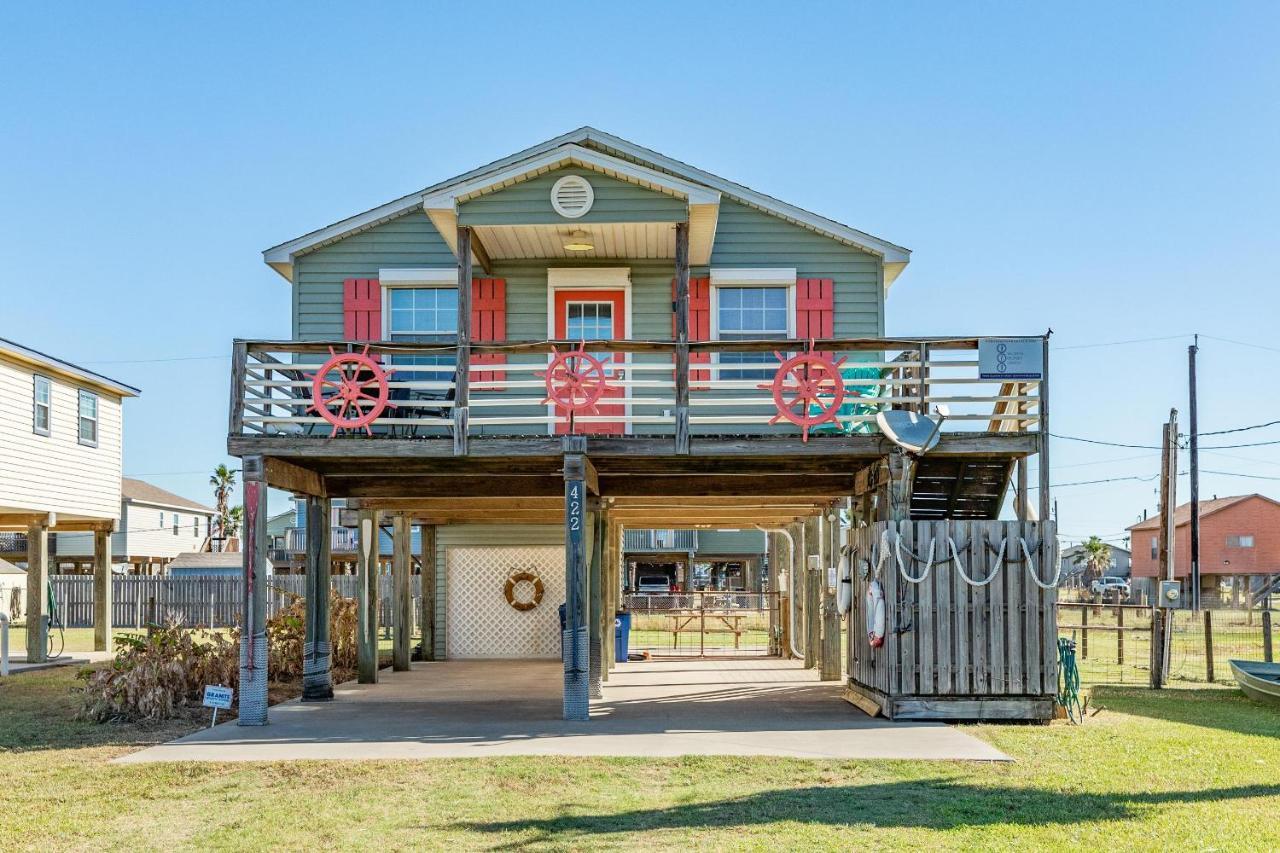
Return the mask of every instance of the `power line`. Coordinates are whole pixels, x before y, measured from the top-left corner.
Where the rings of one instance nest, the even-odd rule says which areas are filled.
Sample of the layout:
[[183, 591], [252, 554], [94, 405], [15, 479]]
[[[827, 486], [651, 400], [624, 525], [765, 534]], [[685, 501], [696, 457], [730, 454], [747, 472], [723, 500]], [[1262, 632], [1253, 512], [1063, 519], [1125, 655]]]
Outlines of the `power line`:
[[1138, 339], [1133, 339], [1086, 344], [1052, 347], [1051, 351], [1058, 351], [1097, 348], [1142, 343], [1183, 339], [1191, 337], [1191, 333]]
[[1199, 436], [1204, 436], [1219, 435], [1246, 431], [1274, 426], [1280, 424], [1280, 420], [1274, 420], [1264, 423], [1247, 426], [1215, 431], [1203, 432], [1198, 433]]
[[1155, 450], [1162, 450], [1161, 446], [1121, 443], [1053, 433], [1049, 433], [1050, 437], [1066, 440], [1076, 441], [1090, 444], [1134, 449]]
[[1273, 352], [1280, 352], [1280, 348], [1273, 347], [1215, 336], [1206, 334], [1202, 334], [1201, 336], [1208, 339], [1231, 344]]
[[109, 365], [182, 362], [222, 359], [229, 359], [230, 355], [209, 355], [205, 356], [189, 356], [143, 359], [109, 360], [91, 360], [78, 362], [87, 365]]

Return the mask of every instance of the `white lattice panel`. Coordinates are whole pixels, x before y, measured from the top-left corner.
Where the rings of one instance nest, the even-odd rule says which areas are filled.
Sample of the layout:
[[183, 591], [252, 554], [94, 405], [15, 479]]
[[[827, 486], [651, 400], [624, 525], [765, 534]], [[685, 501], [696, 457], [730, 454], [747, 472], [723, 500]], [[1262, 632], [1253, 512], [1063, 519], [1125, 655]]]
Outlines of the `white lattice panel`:
[[[451, 547], [446, 550], [446, 653], [448, 658], [560, 658], [558, 606], [565, 600], [564, 548], [557, 546], [528, 546], [524, 547]], [[541, 605], [521, 613], [507, 603], [504, 588], [507, 578], [519, 571], [530, 571], [542, 579], [545, 589]]]

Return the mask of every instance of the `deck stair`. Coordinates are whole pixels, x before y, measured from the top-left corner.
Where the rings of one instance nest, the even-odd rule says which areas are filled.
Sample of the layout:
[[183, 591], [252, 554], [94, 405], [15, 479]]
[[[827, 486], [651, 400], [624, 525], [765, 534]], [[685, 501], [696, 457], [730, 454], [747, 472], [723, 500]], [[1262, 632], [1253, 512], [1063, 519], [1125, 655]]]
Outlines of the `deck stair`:
[[1015, 462], [1011, 459], [987, 458], [954, 458], [925, 456], [918, 461], [911, 496], [911, 519], [932, 520], [945, 518], [978, 520], [998, 518]]

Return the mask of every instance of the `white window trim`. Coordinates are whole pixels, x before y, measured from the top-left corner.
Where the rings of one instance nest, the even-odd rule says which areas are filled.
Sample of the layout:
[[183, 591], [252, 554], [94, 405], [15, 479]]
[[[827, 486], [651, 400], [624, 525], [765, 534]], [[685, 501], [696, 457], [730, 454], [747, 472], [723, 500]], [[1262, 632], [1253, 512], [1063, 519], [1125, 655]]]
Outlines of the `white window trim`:
[[[547, 340], [555, 340], [555, 295], [557, 291], [590, 290], [619, 290], [623, 291], [625, 341], [634, 335], [632, 316], [632, 291], [629, 267], [549, 267], [547, 271], [547, 297], [546, 306]], [[625, 390], [625, 416], [624, 435], [630, 435], [633, 431], [630, 419], [632, 409], [630, 401], [632, 391], [628, 386]], [[555, 423], [548, 423], [547, 435], [555, 435]], [[547, 404], [548, 416], [555, 416], [554, 404]], [[549, 364], [552, 357], [549, 353], [547, 359]]]
[[[101, 397], [96, 393], [79, 388], [76, 398], [76, 431], [78, 444], [88, 447], [98, 447], [101, 437]], [[85, 395], [94, 398], [94, 416], [86, 419], [82, 413], [82, 401]], [[85, 439], [81, 433], [81, 420], [92, 420], [94, 424], [94, 438], [90, 440]]]
[[397, 289], [452, 288], [456, 289], [458, 285], [458, 267], [446, 268], [419, 268], [385, 269], [379, 270], [381, 312], [382, 340], [390, 340], [390, 321], [391, 317], [390, 302], [391, 291]]
[[[49, 438], [52, 431], [52, 408], [53, 386], [52, 379], [41, 374], [33, 374], [32, 401], [33, 434]], [[39, 404], [37, 393], [38, 384], [42, 381], [46, 383], [48, 390], [48, 401], [44, 404], [47, 411], [47, 424], [43, 429], [38, 425], [36, 414]]]
[[[709, 297], [710, 325], [710, 340], [721, 340], [721, 332], [719, 324], [719, 287], [785, 287], [787, 291], [787, 338], [795, 339], [796, 333], [797, 278], [795, 269], [713, 269], [711, 271], [711, 284]], [[714, 381], [720, 379], [719, 365], [721, 361], [721, 353], [713, 351], [711, 377]]]

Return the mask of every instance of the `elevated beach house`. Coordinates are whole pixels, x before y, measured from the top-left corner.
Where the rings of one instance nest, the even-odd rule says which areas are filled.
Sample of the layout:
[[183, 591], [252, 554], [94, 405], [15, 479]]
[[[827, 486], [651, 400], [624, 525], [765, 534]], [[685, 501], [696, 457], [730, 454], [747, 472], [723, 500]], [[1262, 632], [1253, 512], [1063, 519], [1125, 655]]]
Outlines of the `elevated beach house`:
[[[1028, 457], [1046, 451], [1047, 353], [1044, 337], [885, 337], [885, 297], [911, 260], [907, 249], [606, 133], [584, 127], [273, 247], [263, 258], [292, 288], [292, 340], [234, 342], [228, 448], [243, 461], [245, 488], [246, 635], [240, 695], [242, 723], [265, 723], [264, 565], [268, 556], [266, 485], [305, 498], [309, 603], [306, 699], [331, 696], [326, 615], [333, 500], [346, 502], [342, 521], [356, 529], [362, 680], [376, 680], [377, 531], [392, 535], [394, 667], [410, 667], [410, 632], [421, 629], [427, 658], [562, 658], [565, 716], [584, 719], [613, 667], [613, 615], [623, 596], [623, 530], [765, 528], [779, 598], [771, 607], [769, 632], [788, 635], [781, 648], [847, 672], [849, 699], [895, 717], [1047, 717], [1056, 680], [1052, 583], [1053, 528], [1021, 500], [1018, 520], [996, 521], [1011, 483], [1027, 494]], [[885, 410], [931, 417], [941, 403], [951, 409], [936, 446], [924, 454], [903, 452], [876, 424]], [[847, 659], [820, 650], [835, 629], [834, 600], [852, 598]], [[415, 563], [422, 565], [420, 607], [410, 592]], [[999, 314], [983, 309], [971, 321], [987, 330]], [[1040, 516], [1050, 496], [1040, 475]]]
[[12, 555], [26, 571], [25, 605], [28, 660], [43, 661], [47, 654], [46, 586], [50, 568], [50, 533], [80, 532], [92, 535], [91, 556], [95, 578], [95, 649], [111, 649], [111, 535], [121, 508], [123, 401], [140, 393], [137, 389], [64, 360], [0, 338], [0, 543], [0, 550]]

